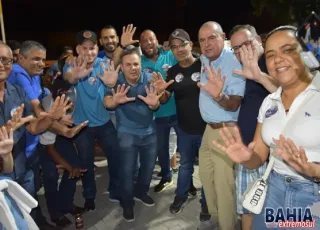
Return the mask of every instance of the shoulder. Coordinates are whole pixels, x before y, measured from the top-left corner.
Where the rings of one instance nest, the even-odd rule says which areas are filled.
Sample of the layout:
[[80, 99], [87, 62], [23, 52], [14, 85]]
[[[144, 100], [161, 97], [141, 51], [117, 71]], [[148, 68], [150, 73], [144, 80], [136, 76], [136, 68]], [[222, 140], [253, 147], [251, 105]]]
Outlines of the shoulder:
[[12, 84], [8, 81], [6, 81], [6, 89], [11, 93], [9, 94], [13, 93], [14, 95], [18, 95], [19, 97], [23, 99], [27, 97], [26, 96], [24, 89], [23, 89], [19, 86], [15, 84]]

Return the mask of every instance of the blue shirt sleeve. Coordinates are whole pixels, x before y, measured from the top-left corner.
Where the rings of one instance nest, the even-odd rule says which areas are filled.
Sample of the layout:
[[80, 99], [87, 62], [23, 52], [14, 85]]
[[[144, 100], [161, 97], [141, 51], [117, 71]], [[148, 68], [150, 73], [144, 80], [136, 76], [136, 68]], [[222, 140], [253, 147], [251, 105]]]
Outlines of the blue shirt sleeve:
[[244, 95], [245, 89], [245, 85], [246, 81], [245, 80], [242, 76], [238, 75], [232, 73], [232, 70], [237, 69], [237, 70], [242, 69], [242, 66], [240, 64], [236, 64], [235, 66], [234, 64], [234, 68], [229, 68], [230, 71], [229, 72], [225, 83], [226, 85], [224, 92], [227, 95], [235, 95], [243, 97]]
[[[17, 74], [16, 78], [14, 83], [22, 88], [25, 92], [27, 96], [30, 101], [37, 99], [38, 99], [38, 95], [35, 93], [33, 88], [31, 84], [29, 79], [23, 74]], [[39, 83], [40, 85], [40, 82]]]

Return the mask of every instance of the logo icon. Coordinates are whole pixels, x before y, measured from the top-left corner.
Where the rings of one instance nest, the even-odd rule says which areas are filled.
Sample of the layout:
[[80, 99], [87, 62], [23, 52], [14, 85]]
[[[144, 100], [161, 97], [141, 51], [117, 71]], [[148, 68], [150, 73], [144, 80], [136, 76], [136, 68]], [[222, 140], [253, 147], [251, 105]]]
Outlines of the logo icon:
[[179, 74], [175, 76], [175, 80], [178, 84], [179, 83], [183, 80], [184, 77], [183, 74], [179, 73], [181, 74]]
[[92, 37], [92, 36], [91, 32], [87, 31], [86, 30], [83, 34], [83, 37], [88, 39]]
[[10, 112], [11, 117], [12, 117], [14, 113], [15, 113], [18, 108], [19, 107], [14, 107]]
[[278, 109], [278, 107], [276, 106], [274, 107], [273, 107], [267, 110], [265, 114], [265, 118], [268, 118], [272, 116], [277, 113]]
[[88, 80], [89, 84], [94, 85], [95, 85], [97, 80], [96, 79], [95, 77], [90, 77]]
[[306, 112], [305, 111], [305, 116], [308, 117], [312, 116], [311, 115], [310, 113]]
[[196, 82], [200, 81], [200, 73], [199, 72], [195, 72], [197, 73], [193, 73], [191, 76], [191, 79]]
[[169, 69], [170, 68], [172, 67], [168, 64], [164, 64], [162, 67], [162, 70], [165, 72], [167, 72]]

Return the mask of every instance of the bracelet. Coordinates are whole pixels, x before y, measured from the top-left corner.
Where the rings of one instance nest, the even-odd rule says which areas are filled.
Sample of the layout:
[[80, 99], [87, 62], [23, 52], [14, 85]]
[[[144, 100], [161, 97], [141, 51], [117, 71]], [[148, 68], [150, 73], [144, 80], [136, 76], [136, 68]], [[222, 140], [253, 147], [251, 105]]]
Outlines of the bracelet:
[[219, 103], [220, 102], [225, 98], [225, 94], [221, 93], [220, 92], [219, 99], [218, 100], [214, 100]]
[[120, 43], [119, 42], [119, 47], [124, 50], [127, 48], [125, 47]]

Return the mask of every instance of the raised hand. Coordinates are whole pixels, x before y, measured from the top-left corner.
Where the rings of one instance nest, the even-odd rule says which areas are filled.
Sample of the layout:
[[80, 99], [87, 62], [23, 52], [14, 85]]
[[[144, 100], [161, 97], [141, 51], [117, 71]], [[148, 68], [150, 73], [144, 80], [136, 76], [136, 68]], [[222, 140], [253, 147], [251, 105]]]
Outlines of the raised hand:
[[297, 147], [290, 138], [286, 138], [282, 135], [281, 134], [279, 140], [273, 138], [274, 143], [276, 144], [275, 153], [280, 156], [283, 160], [297, 172], [307, 176], [311, 177], [315, 176], [316, 169], [314, 169], [318, 166], [314, 163], [310, 162], [309, 163], [304, 150], [302, 147], [297, 148]]
[[84, 121], [86, 122], [83, 122], [80, 124], [72, 128], [68, 128], [67, 131], [64, 132], [63, 135], [68, 138], [72, 138], [78, 134], [86, 125], [87, 127], [88, 121]]
[[258, 65], [258, 58], [259, 60], [258, 54], [256, 49], [252, 49], [252, 46], [247, 46], [243, 46], [239, 48], [240, 53], [240, 57], [242, 65], [242, 70], [233, 70], [233, 73], [244, 77], [251, 80], [258, 81], [261, 76], [261, 71], [259, 66]]
[[14, 131], [19, 128], [23, 125], [36, 119], [35, 118], [35, 117], [31, 115], [24, 118], [22, 118], [23, 113], [24, 109], [24, 104], [21, 104], [16, 110], [9, 121], [6, 123], [5, 127], [7, 128], [7, 132], [10, 132], [11, 128]]
[[100, 62], [100, 65], [103, 72], [103, 75], [97, 74], [98, 77], [103, 81], [105, 85], [112, 87], [116, 84], [118, 78], [118, 74], [120, 69], [120, 64], [115, 70], [114, 62], [109, 60], [107, 62], [107, 68], [106, 70], [103, 62]]
[[85, 77], [89, 75], [93, 68], [92, 66], [88, 68], [87, 63], [87, 62], [86, 58], [82, 58], [81, 56], [77, 56], [79, 57], [74, 57], [72, 63], [70, 60], [71, 64], [70, 66], [71, 72], [73, 77], [78, 80]]
[[117, 88], [117, 89], [116, 93], [114, 89], [112, 89], [113, 98], [112, 96], [113, 101], [116, 105], [123, 104], [132, 101], [136, 100], [135, 99], [134, 97], [129, 98], [128, 99], [127, 94], [130, 88], [130, 86], [126, 87], [124, 83], [122, 86], [118, 85]]
[[220, 129], [219, 133], [224, 143], [224, 145], [220, 144], [217, 140], [214, 140], [213, 143], [216, 147], [225, 152], [228, 157], [234, 162], [240, 164], [250, 160], [253, 154], [254, 144], [255, 146], [254, 142], [251, 142], [248, 147], [244, 145], [240, 134], [239, 128], [236, 126], [232, 129], [234, 129], [234, 135], [230, 132], [229, 128], [225, 127]]
[[0, 155], [4, 155], [12, 152], [14, 142], [13, 137], [13, 129], [10, 129], [9, 133], [8, 135], [7, 128], [3, 126], [0, 129]]
[[72, 126], [73, 124], [73, 120], [71, 115], [65, 115], [61, 118], [60, 123], [61, 123], [68, 126]]
[[152, 80], [150, 81], [153, 82], [153, 86], [156, 88], [158, 94], [160, 94], [164, 92], [170, 85], [174, 83], [174, 80], [170, 80], [169, 82], [164, 81], [160, 72], [156, 73], [157, 72], [153, 72], [151, 75]]
[[146, 89], [147, 96], [145, 97], [141, 95], [138, 95], [138, 98], [142, 100], [150, 107], [156, 107], [159, 103], [159, 98], [163, 95], [163, 91], [161, 94], [157, 95], [157, 91], [155, 89], [151, 84], [150, 86], [150, 91], [149, 89], [146, 85], [145, 87], [145, 91]]
[[133, 24], [129, 24], [129, 26], [128, 24], [126, 28], [124, 25], [121, 37], [121, 44], [123, 47], [127, 47], [128, 46], [139, 42], [139, 40], [133, 40], [133, 36], [136, 30], [136, 27], [133, 27]]
[[62, 118], [66, 113], [66, 112], [72, 105], [71, 101], [69, 104], [69, 99], [65, 97], [65, 95], [64, 93], [61, 97], [59, 96], [56, 98], [53, 105], [49, 111], [50, 112], [42, 112], [41, 111], [40, 116], [44, 117], [48, 117], [54, 120], [58, 120]]
[[220, 97], [224, 86], [224, 84], [226, 77], [224, 76], [222, 76], [222, 72], [220, 67], [218, 70], [218, 72], [217, 73], [211, 64], [210, 67], [204, 66], [205, 70], [207, 74], [208, 82], [205, 84], [204, 84], [200, 82], [197, 83], [198, 87], [199, 87], [204, 90], [211, 95], [214, 100], [219, 100]]

